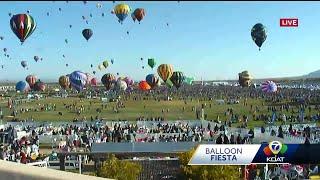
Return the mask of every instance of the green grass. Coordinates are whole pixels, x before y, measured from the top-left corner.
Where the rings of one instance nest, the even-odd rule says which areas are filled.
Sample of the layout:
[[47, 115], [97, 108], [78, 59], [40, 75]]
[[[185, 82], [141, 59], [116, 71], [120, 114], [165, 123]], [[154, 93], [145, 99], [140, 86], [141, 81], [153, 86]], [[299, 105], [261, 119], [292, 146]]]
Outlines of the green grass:
[[[248, 106], [243, 106], [243, 100], [240, 100], [240, 104], [236, 104], [230, 105], [226, 104], [222, 105], [218, 105], [215, 101], [202, 101], [194, 100], [192, 101], [188, 100], [186, 106], [182, 100], [166, 101], [145, 100], [137, 101], [130, 100], [126, 101], [123, 101], [126, 107], [125, 109], [119, 109], [119, 113], [113, 112], [114, 103], [107, 103], [107, 108], [104, 108], [99, 115], [96, 111], [97, 108], [101, 108], [102, 103], [99, 99], [91, 100], [85, 99], [81, 102], [79, 102], [79, 98], [47, 98], [49, 99], [34, 100], [34, 101], [16, 106], [19, 111], [21, 107], [28, 108], [28, 107], [35, 108], [39, 108], [39, 104], [56, 104], [57, 109], [55, 111], [27, 112], [17, 115], [17, 118], [22, 119], [33, 117], [34, 120], [39, 121], [70, 121], [76, 118], [81, 119], [85, 116], [88, 121], [92, 115], [94, 119], [96, 115], [107, 120], [136, 120], [136, 118], [140, 116], [151, 117], [156, 117], [161, 116], [168, 120], [176, 120], [180, 119], [185, 120], [196, 120], [195, 112], [191, 110], [193, 106], [200, 107], [202, 103], [206, 103], [205, 114], [207, 114], [207, 119], [216, 119], [218, 115], [222, 121], [226, 120], [224, 113], [228, 108], [233, 108], [235, 114], [241, 115], [249, 115], [249, 120], [253, 119], [250, 110], [250, 105], [259, 106], [260, 110], [260, 113], [267, 113], [267, 106], [262, 106], [263, 100], [257, 99], [248, 99]], [[83, 105], [86, 110], [79, 117], [73, 110], [65, 109], [64, 104], [72, 104], [73, 102], [77, 102], [77, 106]], [[0, 105], [3, 109], [4, 116], [10, 115], [12, 111], [6, 107], [6, 101], [1, 101]], [[250, 121], [249, 126], [251, 127], [264, 125], [264, 123], [260, 121]], [[64, 116], [59, 116], [57, 112], [62, 112]], [[183, 105], [186, 108], [184, 113], [182, 109]], [[166, 113], [161, 113], [163, 108]], [[169, 108], [169, 114], [165, 111]], [[211, 109], [209, 106], [210, 102], [212, 105]], [[92, 101], [92, 105], [90, 107], [90, 101]], [[314, 110], [310, 113], [315, 114]], [[285, 114], [291, 114], [291, 111]]]

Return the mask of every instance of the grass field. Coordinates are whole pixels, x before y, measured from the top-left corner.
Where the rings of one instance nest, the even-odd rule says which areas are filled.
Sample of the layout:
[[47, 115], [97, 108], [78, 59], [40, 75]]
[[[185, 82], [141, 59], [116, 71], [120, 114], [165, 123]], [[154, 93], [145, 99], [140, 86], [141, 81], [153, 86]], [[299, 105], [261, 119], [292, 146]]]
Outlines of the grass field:
[[[124, 101], [125, 109], [119, 109], [119, 113], [114, 112], [113, 109], [116, 105], [116, 102], [104, 103], [108, 106], [102, 109], [101, 114], [96, 112], [97, 107], [101, 109], [102, 101], [98, 99], [82, 99], [82, 101], [78, 98], [46, 98], [48, 99], [32, 100], [31, 102], [23, 103], [17, 106], [18, 111], [22, 108], [36, 108], [40, 109], [41, 105], [47, 104], [51, 105], [56, 104], [56, 111], [52, 110], [36, 112], [32, 111], [33, 112], [18, 113], [17, 118], [21, 120], [33, 118], [36, 121], [72, 121], [74, 118], [83, 119], [84, 116], [88, 120], [97, 116], [106, 120], [136, 120], [136, 118], [140, 116], [149, 117], [163, 117], [167, 120], [195, 120], [196, 116], [194, 111], [192, 111], [192, 107], [200, 107], [202, 103], [206, 103], [205, 113], [208, 120], [215, 120], [219, 116], [222, 121], [226, 120], [227, 118], [224, 114], [227, 108], [233, 108], [235, 114], [241, 115], [249, 115], [249, 120], [253, 119], [250, 110], [250, 105], [259, 106], [260, 113], [267, 113], [267, 106], [262, 106], [263, 100], [252, 99], [248, 99], [248, 105], [244, 107], [242, 99], [239, 104], [227, 104], [219, 105], [214, 101], [202, 101], [194, 100], [192, 101], [188, 100], [186, 105], [182, 100], [165, 101], [145, 100], [136, 101], [132, 100]], [[73, 110], [66, 109], [64, 104], [72, 104], [77, 102], [77, 107], [84, 106], [85, 110], [79, 115]], [[5, 100], [1, 104], [3, 111], [3, 115], [7, 116], [11, 114], [12, 110], [8, 109]], [[251, 121], [248, 126], [260, 126], [265, 123], [259, 121]], [[62, 112], [62, 117], [57, 113]], [[183, 107], [185, 107], [185, 111], [183, 113]], [[162, 109], [164, 109], [164, 113], [162, 113]], [[168, 108], [170, 112], [166, 112]], [[93, 103], [90, 105], [90, 101]], [[291, 114], [290, 110], [288, 114]], [[212, 105], [210, 109], [210, 104]], [[315, 113], [314, 111], [310, 113]]]

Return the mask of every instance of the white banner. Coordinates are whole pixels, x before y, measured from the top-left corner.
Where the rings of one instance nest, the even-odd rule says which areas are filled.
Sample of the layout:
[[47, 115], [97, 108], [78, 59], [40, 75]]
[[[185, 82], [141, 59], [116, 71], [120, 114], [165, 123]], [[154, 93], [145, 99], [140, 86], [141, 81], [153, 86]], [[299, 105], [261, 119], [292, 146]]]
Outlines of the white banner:
[[197, 148], [190, 161], [188, 165], [246, 165], [251, 164], [251, 163], [259, 149], [261, 145], [246, 144], [230, 145], [232, 144], [227, 145], [223, 144], [202, 144], [197, 147]]

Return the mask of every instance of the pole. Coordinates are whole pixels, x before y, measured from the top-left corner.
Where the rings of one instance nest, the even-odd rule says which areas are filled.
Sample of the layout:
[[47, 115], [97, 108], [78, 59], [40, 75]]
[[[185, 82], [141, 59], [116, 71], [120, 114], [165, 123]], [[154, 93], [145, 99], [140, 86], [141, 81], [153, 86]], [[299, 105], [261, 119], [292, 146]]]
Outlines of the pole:
[[82, 172], [81, 165], [82, 167], [82, 161], [81, 163], [82, 159], [80, 154], [79, 156], [79, 174], [83, 173]]
[[264, 170], [265, 168], [265, 173], [264, 174], [265, 178], [263, 179], [267, 180], [269, 178], [268, 175], [268, 164], [266, 164]]

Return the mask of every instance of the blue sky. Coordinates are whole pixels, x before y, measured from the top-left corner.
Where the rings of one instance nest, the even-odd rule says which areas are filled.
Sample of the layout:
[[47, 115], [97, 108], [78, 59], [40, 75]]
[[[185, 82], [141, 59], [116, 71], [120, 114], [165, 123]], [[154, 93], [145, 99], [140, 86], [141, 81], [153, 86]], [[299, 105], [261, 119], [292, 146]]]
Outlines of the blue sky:
[[[146, 11], [146, 16], [140, 24], [133, 22], [129, 15], [123, 25], [119, 24], [115, 15], [110, 13], [115, 5], [111, 2], [101, 2], [102, 8], [98, 9], [95, 2], [89, 2], [85, 5], [81, 2], [48, 2], [0, 2], [0, 36], [4, 36], [4, 40], [0, 42], [0, 64], [4, 65], [4, 69], [0, 69], [0, 79], [19, 80], [23, 79], [29, 74], [35, 74], [41, 79], [57, 79], [60, 75], [70, 73], [75, 70], [87, 72], [97, 71], [96, 76], [100, 79], [105, 72], [118, 73], [123, 76], [130, 76], [137, 80], [144, 79], [146, 75], [152, 72], [156, 73], [156, 68], [152, 71], [147, 65], [147, 58], [152, 57], [156, 59], [158, 65], [164, 63], [169, 63], [173, 65], [175, 70], [183, 71], [187, 76], [192, 76], [198, 79], [202, 78], [206, 80], [227, 79], [236, 79], [239, 71], [248, 70], [256, 78], [295, 76], [302, 75], [320, 69], [320, 35], [320, 4], [316, 2], [182, 2], [125, 2], [133, 9], [143, 7]], [[27, 9], [37, 22], [37, 28], [22, 46], [17, 38], [11, 30], [9, 24], [10, 18], [8, 14], [26, 13]], [[260, 51], [251, 39], [250, 32], [252, 26], [259, 22], [267, 27], [267, 38]], [[299, 28], [280, 28], [279, 23], [279, 18], [299, 17]], [[104, 60], [112, 58], [115, 60], [114, 64], [109, 66], [107, 70], [99, 72], [97, 65]], [[90, 28], [94, 31], [92, 37], [87, 43], [81, 33], [83, 28]], [[23, 69], [19, 63], [25, 59], [29, 65], [29, 70]], [[43, 62], [36, 62], [32, 59], [36, 55], [44, 58]], [[9, 59], [3, 56], [3, 48], [8, 48]], [[82, 14], [89, 20], [88, 26], [82, 18]], [[64, 39], [68, 39], [69, 43], [65, 44]], [[144, 57], [144, 64], [139, 60]], [[69, 29], [69, 23], [74, 27]], [[89, 66], [94, 64], [94, 70]], [[104, 11], [105, 17], [100, 16]], [[88, 15], [92, 12], [93, 18]], [[61, 57], [64, 53], [66, 58]], [[169, 22], [169, 27], [165, 24]], [[49, 12], [50, 16], [45, 15]], [[68, 63], [69, 67], [64, 66]], [[145, 69], [140, 68], [144, 65]]]

